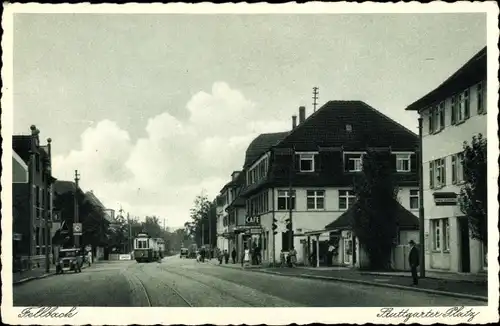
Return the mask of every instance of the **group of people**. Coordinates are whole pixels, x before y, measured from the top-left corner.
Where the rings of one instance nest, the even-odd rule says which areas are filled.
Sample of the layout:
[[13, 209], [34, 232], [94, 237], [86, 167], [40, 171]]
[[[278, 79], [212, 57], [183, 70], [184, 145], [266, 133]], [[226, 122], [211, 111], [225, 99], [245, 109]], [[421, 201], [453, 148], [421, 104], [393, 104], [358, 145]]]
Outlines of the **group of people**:
[[280, 257], [280, 267], [288, 266], [289, 267], [296, 267], [297, 265], [297, 252], [293, 246], [292, 247], [290, 251], [289, 249], [288, 255], [285, 256], [285, 250], [283, 249], [281, 250]]
[[[229, 258], [230, 256], [227, 249], [223, 251], [218, 248], [216, 250], [216, 255], [220, 264], [222, 264], [222, 263], [224, 259], [225, 264], [228, 264], [229, 262]], [[233, 264], [237, 263], [236, 262], [236, 258], [237, 254], [235, 249], [233, 247], [232, 253], [231, 251], [231, 256]]]
[[[241, 253], [240, 261], [243, 268], [251, 264], [254, 265], [258, 265], [262, 263], [261, 248], [255, 242], [250, 250], [246, 244], [245, 244], [243, 249]], [[227, 249], [223, 250], [216, 248], [215, 251], [215, 256], [218, 260], [221, 265], [224, 261], [227, 265], [231, 256], [232, 264], [236, 264], [238, 255], [236, 250], [237, 249], [233, 248], [230, 255]]]

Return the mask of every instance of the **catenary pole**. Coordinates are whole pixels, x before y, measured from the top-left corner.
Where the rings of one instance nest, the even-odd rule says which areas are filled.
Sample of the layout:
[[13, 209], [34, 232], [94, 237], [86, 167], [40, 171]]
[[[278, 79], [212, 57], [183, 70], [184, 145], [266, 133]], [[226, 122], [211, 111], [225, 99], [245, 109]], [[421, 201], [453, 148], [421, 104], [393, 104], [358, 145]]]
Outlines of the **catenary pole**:
[[420, 253], [420, 277], [425, 279], [425, 228], [424, 211], [423, 188], [423, 137], [422, 133], [423, 133], [422, 119], [421, 116], [418, 120], [419, 138], [418, 162], [419, 186], [419, 231]]

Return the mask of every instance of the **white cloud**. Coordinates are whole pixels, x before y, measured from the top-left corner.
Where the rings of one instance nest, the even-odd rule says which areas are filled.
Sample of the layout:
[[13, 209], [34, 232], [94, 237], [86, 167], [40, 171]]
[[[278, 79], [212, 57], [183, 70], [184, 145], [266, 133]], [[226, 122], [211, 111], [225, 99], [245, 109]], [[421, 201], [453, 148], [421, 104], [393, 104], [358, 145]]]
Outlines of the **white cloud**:
[[150, 118], [145, 126], [146, 136], [133, 142], [127, 132], [111, 121], [105, 120], [86, 130], [81, 137], [80, 149], [54, 158], [54, 170], [57, 177], [67, 180], [72, 179], [75, 167], [81, 172], [81, 185], [86, 189], [93, 189], [97, 196], [108, 206], [116, 209], [121, 205], [135, 215], [143, 216], [154, 214], [167, 219], [167, 224], [174, 227], [181, 226], [189, 217], [189, 213], [194, 197], [204, 189], [211, 200], [229, 179], [232, 171], [242, 168], [246, 147], [259, 133], [283, 131], [290, 127], [288, 121], [265, 121], [265, 115], [259, 114], [255, 104], [238, 91], [230, 88], [225, 82], [215, 82], [210, 93], [202, 91], [194, 95], [186, 105], [189, 115], [187, 121], [182, 121], [166, 112]]

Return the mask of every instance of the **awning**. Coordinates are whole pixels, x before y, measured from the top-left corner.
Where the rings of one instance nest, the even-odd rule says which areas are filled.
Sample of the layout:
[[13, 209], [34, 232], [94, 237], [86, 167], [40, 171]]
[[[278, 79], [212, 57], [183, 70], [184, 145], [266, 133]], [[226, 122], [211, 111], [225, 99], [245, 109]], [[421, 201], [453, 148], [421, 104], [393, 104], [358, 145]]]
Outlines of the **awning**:
[[310, 236], [319, 235], [326, 233], [328, 233], [331, 231], [323, 229], [321, 230], [315, 230], [309, 231], [302, 233], [306, 236]]

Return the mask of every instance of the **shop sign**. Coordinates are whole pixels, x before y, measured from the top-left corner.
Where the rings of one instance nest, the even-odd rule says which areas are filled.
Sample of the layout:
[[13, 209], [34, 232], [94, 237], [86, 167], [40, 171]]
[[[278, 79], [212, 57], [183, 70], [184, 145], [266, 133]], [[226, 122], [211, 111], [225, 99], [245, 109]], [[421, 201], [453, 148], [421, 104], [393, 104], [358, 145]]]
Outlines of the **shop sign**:
[[260, 225], [260, 216], [247, 216], [245, 219], [245, 225]]
[[437, 192], [433, 194], [436, 206], [456, 206], [458, 203], [458, 197], [456, 193], [452, 192]]

